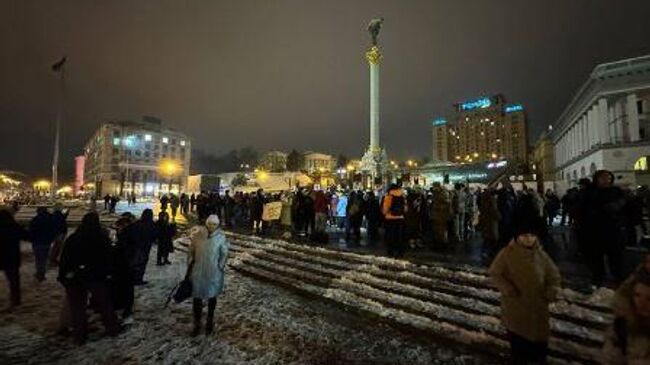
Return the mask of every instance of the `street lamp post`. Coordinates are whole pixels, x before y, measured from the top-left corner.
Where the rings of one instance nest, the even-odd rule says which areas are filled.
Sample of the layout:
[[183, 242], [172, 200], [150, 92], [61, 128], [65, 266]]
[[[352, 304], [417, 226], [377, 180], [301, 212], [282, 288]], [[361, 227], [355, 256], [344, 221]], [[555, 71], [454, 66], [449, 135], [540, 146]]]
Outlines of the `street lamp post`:
[[56, 196], [56, 192], [58, 184], [58, 168], [59, 154], [60, 132], [60, 128], [64, 105], [65, 77], [65, 67], [66, 57], [63, 57], [60, 61], [52, 65], [52, 71], [60, 73], [60, 89], [59, 102], [56, 119], [55, 141], [54, 146], [52, 169], [52, 188], [50, 192], [50, 196], [53, 200]]

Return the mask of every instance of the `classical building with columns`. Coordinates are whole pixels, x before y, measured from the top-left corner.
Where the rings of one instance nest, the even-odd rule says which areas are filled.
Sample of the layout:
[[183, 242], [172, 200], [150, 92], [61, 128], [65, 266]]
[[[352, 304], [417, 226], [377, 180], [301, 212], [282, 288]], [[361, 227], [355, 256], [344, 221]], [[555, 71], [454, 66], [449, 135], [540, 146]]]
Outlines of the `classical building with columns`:
[[563, 181], [569, 186], [574, 186], [580, 178], [589, 177], [597, 170], [606, 169], [614, 172], [618, 184], [631, 186], [650, 182], [647, 159], [650, 154], [650, 55], [646, 56], [598, 65], [554, 124], [551, 136], [554, 146], [556, 173], [556, 181]]

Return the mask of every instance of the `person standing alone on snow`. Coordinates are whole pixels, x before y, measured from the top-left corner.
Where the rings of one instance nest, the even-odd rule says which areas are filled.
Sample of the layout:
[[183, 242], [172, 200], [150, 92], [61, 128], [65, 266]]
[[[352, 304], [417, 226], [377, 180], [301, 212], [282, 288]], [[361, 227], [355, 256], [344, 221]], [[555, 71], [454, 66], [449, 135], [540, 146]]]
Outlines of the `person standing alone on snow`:
[[511, 348], [512, 364], [544, 364], [546, 360], [550, 330], [549, 304], [555, 300], [560, 289], [561, 279], [558, 269], [548, 255], [543, 251], [538, 238], [539, 232], [545, 228], [545, 221], [534, 212], [532, 200], [516, 215], [512, 241], [499, 252], [489, 269], [489, 275], [494, 285], [501, 293], [501, 321], [507, 330]]
[[219, 227], [220, 221], [217, 215], [210, 215], [207, 219], [205, 225], [197, 228], [192, 235], [188, 255], [188, 270], [187, 277], [192, 281], [193, 310], [194, 324], [192, 336], [200, 335], [203, 306], [203, 300], [207, 300], [207, 315], [205, 331], [207, 335], [212, 333], [214, 326], [214, 314], [217, 296], [222, 293], [224, 286], [225, 267], [228, 258], [229, 246], [224, 233]]

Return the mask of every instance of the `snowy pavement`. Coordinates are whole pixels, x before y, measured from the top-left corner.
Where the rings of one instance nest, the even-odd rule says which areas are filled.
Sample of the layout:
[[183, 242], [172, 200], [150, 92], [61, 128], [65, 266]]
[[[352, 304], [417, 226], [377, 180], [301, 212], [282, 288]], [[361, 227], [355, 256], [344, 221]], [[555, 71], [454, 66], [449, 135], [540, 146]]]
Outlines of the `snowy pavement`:
[[[362, 317], [333, 305], [298, 295], [290, 291], [258, 281], [231, 269], [227, 272], [225, 293], [218, 299], [216, 319], [216, 331], [212, 337], [189, 338], [192, 320], [191, 304], [187, 302], [164, 309], [163, 304], [167, 294], [184, 272], [184, 254], [178, 251], [172, 255], [173, 265], [159, 267], [150, 259], [146, 279], [150, 282], [146, 287], [136, 287], [136, 303], [135, 322], [116, 338], [103, 337], [101, 323], [96, 316], [91, 316], [90, 339], [86, 345], [76, 348], [69, 339], [54, 335], [64, 294], [62, 288], [55, 280], [55, 270], [50, 270], [46, 281], [38, 285], [33, 278], [33, 260], [25, 244], [25, 259], [21, 270], [23, 291], [23, 305], [13, 312], [0, 312], [0, 364], [223, 364], [479, 364], [500, 363], [500, 360], [467, 354], [467, 350], [431, 342], [428, 338], [408, 335], [381, 322]], [[4, 281], [0, 286], [0, 298], [8, 298], [8, 290]]]
[[[443, 265], [439, 263], [423, 265], [401, 260], [294, 244], [283, 241], [228, 233], [235, 258], [231, 265], [239, 271], [321, 299], [404, 328], [409, 333], [418, 332], [437, 341], [446, 340], [465, 345], [476, 351], [489, 352], [500, 357], [509, 350], [505, 332], [499, 321], [499, 309], [500, 295], [491, 285], [484, 269]], [[603, 342], [603, 330], [613, 321], [609, 305], [613, 291], [602, 287], [589, 296], [567, 289], [563, 290], [557, 303], [551, 305], [550, 362], [555, 364], [578, 363], [597, 363]]]

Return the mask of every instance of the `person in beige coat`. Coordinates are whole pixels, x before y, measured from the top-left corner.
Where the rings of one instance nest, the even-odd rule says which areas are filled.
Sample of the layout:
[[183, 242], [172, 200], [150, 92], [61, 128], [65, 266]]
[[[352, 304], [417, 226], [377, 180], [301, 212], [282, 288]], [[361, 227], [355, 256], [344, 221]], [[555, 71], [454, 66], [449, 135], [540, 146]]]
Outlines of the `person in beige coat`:
[[627, 299], [628, 303], [625, 308], [619, 307], [613, 324], [606, 333], [602, 356], [602, 363], [609, 365], [635, 365], [650, 364], [650, 273], [643, 271], [639, 271], [632, 276], [632, 280], [629, 284], [631, 292]]
[[499, 252], [489, 269], [489, 274], [493, 284], [502, 293], [501, 304], [502, 309], [501, 316], [502, 323], [507, 330], [511, 348], [512, 364], [545, 364], [548, 350], [548, 339], [550, 335], [550, 325], [549, 304], [555, 300], [560, 289], [561, 281], [559, 270], [548, 255], [543, 251], [538, 238], [538, 232], [543, 228], [544, 220], [526, 208], [520, 208], [515, 221], [515, 234], [513, 240]]

